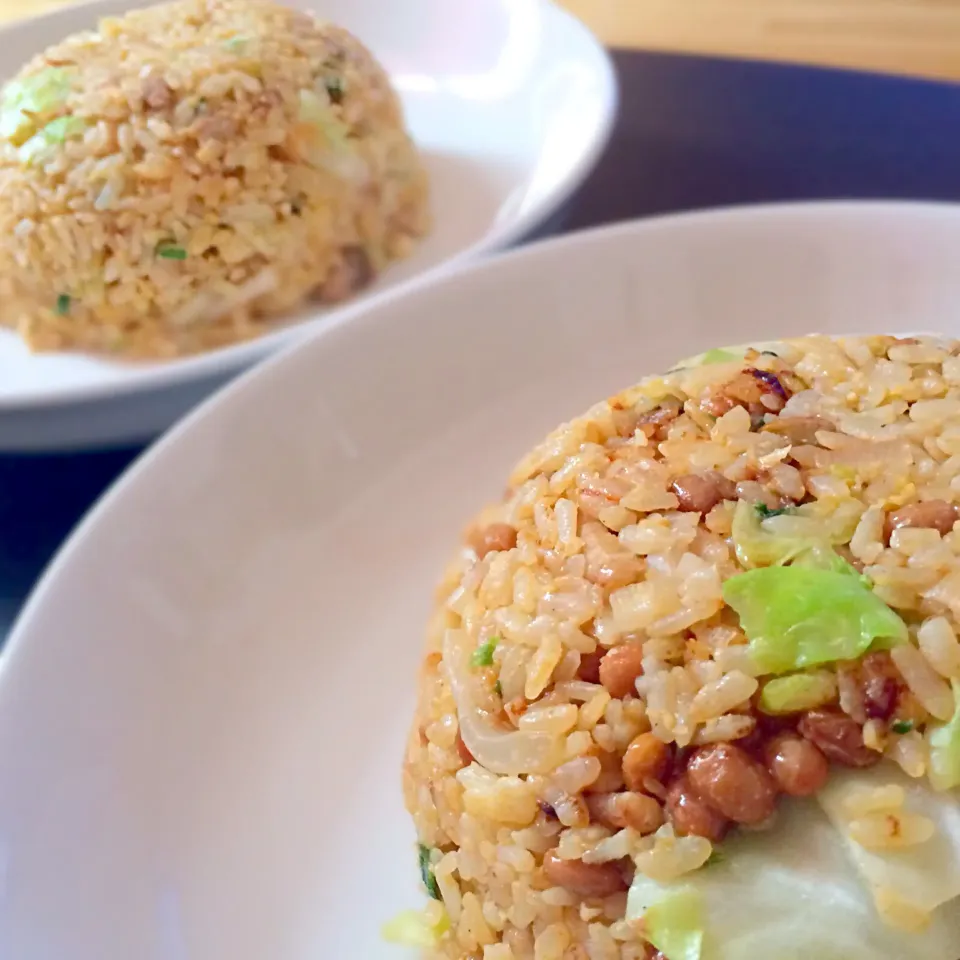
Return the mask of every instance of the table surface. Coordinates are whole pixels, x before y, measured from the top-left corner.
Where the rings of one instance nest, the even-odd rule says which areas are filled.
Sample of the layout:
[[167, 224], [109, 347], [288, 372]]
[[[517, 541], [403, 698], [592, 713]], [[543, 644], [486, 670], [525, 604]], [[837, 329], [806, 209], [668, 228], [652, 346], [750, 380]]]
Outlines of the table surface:
[[[960, 80], [960, 5], [946, 0], [558, 0], [591, 27], [607, 44], [627, 48], [734, 56], [829, 65]], [[20, 18], [59, 6], [71, 0], [0, 0], [0, 20]]]
[[703, 53], [855, 68], [948, 79], [960, 79], [960, 5], [946, 0], [559, 0], [608, 43], [619, 46], [677, 52]]
[[[614, 55], [622, 89], [621, 110], [609, 147], [596, 170], [567, 208], [564, 229], [575, 229], [626, 218], [735, 203], [833, 198], [870, 197], [960, 200], [960, 90], [947, 84], [855, 73], [666, 54], [619, 51]], [[0, 456], [0, 638], [49, 558], [93, 501], [140, 452], [130, 449], [79, 455]]]

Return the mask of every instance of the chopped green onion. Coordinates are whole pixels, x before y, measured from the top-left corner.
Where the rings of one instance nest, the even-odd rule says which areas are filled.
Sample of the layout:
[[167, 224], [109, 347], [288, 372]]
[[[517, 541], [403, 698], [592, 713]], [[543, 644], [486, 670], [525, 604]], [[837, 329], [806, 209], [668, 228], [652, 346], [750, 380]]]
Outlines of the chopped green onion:
[[439, 889], [430, 861], [431, 849], [423, 844], [418, 844], [418, 859], [420, 872], [422, 881], [428, 893], [434, 900], [441, 900]]
[[791, 508], [787, 507], [776, 509], [771, 509], [762, 502], [759, 501], [754, 504], [754, 508], [758, 516], [762, 519], [779, 516], [791, 512]]
[[251, 38], [244, 36], [235, 36], [228, 39], [224, 42], [224, 46], [231, 51], [238, 52], [242, 51]]
[[900, 735], [908, 733], [914, 728], [914, 722], [911, 720], [896, 720], [891, 725], [891, 729], [893, 733]]
[[156, 247], [156, 252], [158, 256], [164, 259], [183, 261], [187, 258], [187, 251], [182, 247], [170, 242], [162, 242]]
[[345, 83], [342, 77], [336, 76], [329, 76], [323, 81], [331, 101], [335, 104], [340, 104], [346, 91]]
[[71, 301], [71, 297], [67, 294], [61, 294], [57, 296], [56, 307], [56, 313], [61, 316], [67, 315], [70, 309]]
[[499, 638], [494, 637], [477, 647], [472, 654], [470, 662], [472, 667], [476, 668], [490, 666], [493, 664], [493, 654], [498, 642]]

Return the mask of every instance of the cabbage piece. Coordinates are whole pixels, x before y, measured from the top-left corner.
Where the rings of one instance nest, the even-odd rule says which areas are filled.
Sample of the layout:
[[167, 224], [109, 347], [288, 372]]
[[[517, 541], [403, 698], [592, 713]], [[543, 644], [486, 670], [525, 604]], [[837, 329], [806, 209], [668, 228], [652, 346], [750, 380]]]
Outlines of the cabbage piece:
[[325, 92], [322, 98], [315, 90], [301, 89], [298, 98], [298, 119], [313, 135], [305, 138], [301, 136], [297, 140], [308, 162], [315, 166], [326, 168], [329, 172], [347, 179], [361, 179], [367, 175], [368, 167], [355, 149], [354, 142], [350, 138], [350, 129], [332, 110], [329, 97]]
[[676, 365], [676, 370], [715, 364], [744, 364], [747, 350], [755, 350], [761, 353], [777, 356], [777, 351], [783, 349], [782, 344], [774, 342], [765, 342], [748, 345], [738, 345], [725, 348], [714, 348], [684, 360]]
[[55, 119], [45, 126], [22, 145], [18, 152], [19, 159], [28, 164], [36, 160], [49, 150], [63, 143], [70, 137], [80, 135], [86, 130], [88, 125], [86, 121], [78, 117], [70, 116], [63, 116]]
[[642, 921], [645, 938], [669, 960], [700, 960], [703, 938], [702, 895], [694, 888], [684, 885], [666, 887], [638, 873], [629, 893], [627, 913], [628, 917]]
[[739, 500], [735, 508], [731, 533], [738, 561], [747, 568], [786, 564], [802, 553], [817, 549], [823, 549], [826, 545], [824, 541], [810, 536], [784, 536], [768, 531], [764, 526], [764, 519], [752, 504], [744, 500]]
[[675, 365], [674, 370], [681, 371], [699, 367], [723, 364], [730, 365], [735, 369], [739, 368], [744, 362], [747, 347], [731, 347], [722, 349], [714, 348], [685, 359]]
[[37, 129], [44, 125], [44, 118], [64, 105], [70, 92], [71, 82], [70, 72], [66, 68], [50, 67], [22, 79], [12, 81], [4, 88], [0, 102], [0, 137], [7, 138], [14, 146], [20, 146], [33, 136]]
[[794, 565], [813, 567], [835, 573], [853, 577], [861, 582], [867, 589], [871, 589], [871, 581], [831, 548], [822, 547], [813, 547], [797, 555], [793, 561]]
[[313, 89], [301, 89], [298, 94], [298, 119], [305, 122], [314, 124], [325, 131], [337, 131], [336, 135], [339, 139], [339, 131], [346, 132], [346, 128], [330, 109], [329, 100], [324, 101]]
[[435, 948], [442, 937], [450, 928], [450, 920], [445, 910], [438, 904], [421, 911], [409, 910], [403, 911], [385, 923], [381, 929], [381, 937], [388, 943], [428, 950]]
[[[721, 860], [683, 878], [682, 885], [702, 894], [703, 940], [700, 960], [942, 960], [957, 960], [960, 949], [960, 902], [947, 903], [936, 910], [927, 928], [910, 934], [890, 927], [878, 917], [870, 890], [862, 880], [829, 819], [814, 800], [785, 800], [781, 805], [774, 826], [768, 831], [742, 831], [723, 843]], [[639, 920], [643, 906], [657, 896], [649, 880], [638, 875], [628, 899], [627, 919]]]
[[[865, 886], [891, 889], [921, 909], [929, 912], [960, 895], [960, 798], [953, 794], [935, 792], [923, 781], [911, 779], [892, 763], [887, 762], [866, 770], [832, 770], [830, 781], [818, 795], [817, 800], [842, 835], [848, 855], [863, 877]], [[913, 846], [882, 850], [864, 848], [850, 836], [849, 825], [856, 815], [847, 805], [856, 794], [890, 785], [900, 786], [906, 795], [904, 809], [927, 818], [934, 823], [935, 833], [931, 841]], [[960, 951], [959, 933], [950, 960], [955, 960]]]
[[952, 684], [956, 707], [953, 717], [944, 725], [931, 726], [928, 730], [927, 737], [929, 748], [929, 779], [936, 790], [948, 790], [960, 786], [960, 683], [954, 680]]
[[706, 365], [720, 363], [741, 362], [744, 358], [743, 350], [737, 353], [730, 350], [722, 349], [711, 349], [702, 354], [698, 361], [702, 365]]
[[837, 683], [834, 675], [825, 671], [815, 671], [808, 673], [795, 674], [776, 678], [766, 683], [762, 689], [759, 706], [763, 712], [774, 715], [795, 713], [822, 705], [830, 700], [836, 693]]
[[731, 533], [738, 561], [746, 568], [780, 565], [796, 562], [844, 572], [857, 572], [832, 549], [832, 543], [844, 541], [841, 535], [829, 536], [823, 524], [813, 517], [789, 511], [790, 515], [781, 517], [786, 511], [767, 511], [760, 505], [740, 500], [735, 507]]
[[723, 585], [724, 601], [739, 614], [741, 626], [748, 638], [751, 658], [763, 672], [780, 674], [838, 660], [856, 659], [879, 640], [887, 646], [907, 640], [907, 628], [901, 618], [867, 587], [860, 577], [807, 565], [757, 568], [731, 577]]
[[78, 135], [85, 131], [88, 125], [86, 121], [79, 117], [70, 115], [59, 117], [46, 124], [41, 132], [48, 143], [55, 144], [62, 143], [71, 136]]
[[732, 523], [732, 539], [738, 559], [742, 566], [749, 568], [801, 562], [807, 565], [857, 574], [856, 570], [832, 549], [832, 544], [846, 542], [849, 538], [849, 531], [844, 528], [830, 529], [819, 519], [793, 509], [769, 511], [761, 504], [751, 504], [741, 499], [736, 506]]

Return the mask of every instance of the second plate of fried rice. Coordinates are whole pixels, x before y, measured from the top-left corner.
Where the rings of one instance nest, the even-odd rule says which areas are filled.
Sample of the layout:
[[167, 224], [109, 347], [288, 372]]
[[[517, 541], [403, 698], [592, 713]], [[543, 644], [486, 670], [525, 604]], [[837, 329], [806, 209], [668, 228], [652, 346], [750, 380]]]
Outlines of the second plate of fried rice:
[[[5, 240], [0, 245], [0, 449], [36, 449], [148, 439], [233, 374], [327, 321], [348, 302], [504, 245], [530, 232], [552, 214], [590, 169], [609, 133], [616, 104], [615, 82], [608, 55], [576, 20], [543, 0], [527, 4], [469, 2], [457, 17], [458, 43], [435, 43], [434, 33], [455, 26], [438, 0], [402, 0], [388, 18], [375, 0], [176, 0], [139, 9], [123, 0], [96, 0], [0, 28], [0, 58], [6, 71], [0, 91], [0, 223]], [[573, 64], [578, 82], [566, 81]]]

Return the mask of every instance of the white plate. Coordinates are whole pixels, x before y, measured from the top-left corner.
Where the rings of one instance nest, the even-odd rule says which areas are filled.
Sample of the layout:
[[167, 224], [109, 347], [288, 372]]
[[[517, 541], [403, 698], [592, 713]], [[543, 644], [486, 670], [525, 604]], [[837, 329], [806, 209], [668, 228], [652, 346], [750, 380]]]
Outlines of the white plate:
[[960, 210], [948, 207], [826, 206], [745, 209], [653, 221], [552, 241], [351, 311], [299, 349], [255, 371], [193, 415], [149, 454], [84, 522], [31, 599], [0, 667], [0, 956], [26, 960], [387, 960], [404, 956], [378, 941], [378, 924], [399, 909], [421, 903], [412, 829], [401, 806], [399, 771], [423, 629], [435, 583], [468, 516], [500, 493], [509, 466], [553, 425], [644, 375], [711, 346], [806, 333], [922, 329], [958, 334]]
[[[544, 0], [291, 0], [353, 30], [385, 64], [402, 96], [411, 132], [424, 152], [432, 178], [435, 231], [411, 259], [385, 272], [374, 292], [454, 261], [503, 247], [523, 236], [553, 213], [588, 173], [607, 139], [616, 109], [616, 83], [607, 54], [579, 22]], [[0, 331], [0, 450], [83, 447], [148, 438], [167, 426], [232, 375], [332, 318], [332, 314], [312, 311], [307, 322], [248, 343], [190, 359], [159, 364], [127, 363], [75, 355], [31, 355], [11, 332]], [[71, 32], [94, 25], [98, 17], [128, 10], [131, 0], [101, 0], [0, 29], [0, 65], [9, 74], [30, 55]]]

